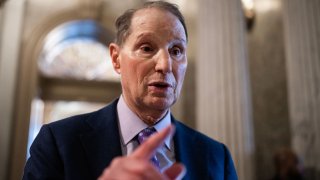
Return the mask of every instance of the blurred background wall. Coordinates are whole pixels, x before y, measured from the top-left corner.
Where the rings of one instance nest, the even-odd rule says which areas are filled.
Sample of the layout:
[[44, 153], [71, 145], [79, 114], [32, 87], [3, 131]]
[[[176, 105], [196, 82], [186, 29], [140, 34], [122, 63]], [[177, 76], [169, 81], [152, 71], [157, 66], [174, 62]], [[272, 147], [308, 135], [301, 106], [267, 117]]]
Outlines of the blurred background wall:
[[[189, 33], [188, 58], [188, 68], [181, 97], [173, 108], [173, 112], [176, 117], [190, 126], [226, 144], [232, 153], [240, 179], [270, 179], [275, 175], [274, 156], [283, 149], [289, 149], [296, 153], [303, 167], [306, 179], [320, 179], [320, 19], [320, 2], [316, 0], [303, 1], [297, 0], [187, 0], [170, 0], [179, 6], [186, 19]], [[108, 54], [108, 45], [114, 38], [114, 20], [126, 9], [138, 6], [145, 0], [124, 0], [120, 1], [104, 0], [71, 0], [67, 1], [49, 0], [1, 0], [0, 5], [0, 179], [21, 179], [24, 164], [28, 155], [26, 151], [42, 124], [51, 122], [65, 117], [98, 109], [118, 97], [121, 92], [119, 78], [113, 73]]]

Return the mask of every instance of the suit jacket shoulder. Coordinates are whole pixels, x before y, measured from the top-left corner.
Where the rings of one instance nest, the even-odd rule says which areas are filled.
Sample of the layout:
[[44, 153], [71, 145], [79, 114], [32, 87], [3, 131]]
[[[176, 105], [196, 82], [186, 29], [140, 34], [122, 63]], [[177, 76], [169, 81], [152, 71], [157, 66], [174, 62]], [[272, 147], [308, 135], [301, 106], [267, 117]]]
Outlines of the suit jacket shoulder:
[[96, 179], [109, 164], [113, 158], [122, 155], [117, 120], [117, 113], [116, 108], [117, 100], [99, 111], [86, 114], [75, 116], [51, 123], [43, 126], [33, 143], [30, 149], [30, 157], [26, 164], [23, 179]]
[[177, 161], [181, 162], [185, 165], [187, 169], [187, 173], [184, 179], [228, 179], [232, 180], [237, 179], [236, 171], [230, 154], [226, 146], [223, 144], [199, 132], [194, 130], [175, 120], [174, 119], [174, 123], [176, 127], [176, 133], [174, 137], [176, 156]]

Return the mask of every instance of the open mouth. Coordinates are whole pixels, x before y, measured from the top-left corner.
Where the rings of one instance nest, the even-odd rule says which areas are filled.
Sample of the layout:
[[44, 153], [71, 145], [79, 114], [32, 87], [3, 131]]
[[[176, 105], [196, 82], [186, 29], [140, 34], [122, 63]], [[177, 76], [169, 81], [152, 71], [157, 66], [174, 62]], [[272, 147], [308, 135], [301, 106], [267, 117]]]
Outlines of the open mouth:
[[153, 86], [159, 88], [168, 88], [172, 86], [168, 83], [166, 82], [153, 82], [149, 84], [149, 86]]

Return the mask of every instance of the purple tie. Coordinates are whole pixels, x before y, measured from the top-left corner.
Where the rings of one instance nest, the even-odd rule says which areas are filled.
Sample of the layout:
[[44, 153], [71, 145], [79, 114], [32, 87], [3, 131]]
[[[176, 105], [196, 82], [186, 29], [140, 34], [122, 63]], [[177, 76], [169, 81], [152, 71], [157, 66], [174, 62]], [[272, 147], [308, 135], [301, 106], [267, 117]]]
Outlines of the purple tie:
[[[156, 133], [156, 131], [153, 127], [149, 127], [141, 131], [138, 135], [138, 140], [141, 145], [145, 140], [147, 140], [152, 134]], [[152, 163], [159, 169], [160, 169], [160, 164], [156, 156], [154, 155], [151, 159]]]

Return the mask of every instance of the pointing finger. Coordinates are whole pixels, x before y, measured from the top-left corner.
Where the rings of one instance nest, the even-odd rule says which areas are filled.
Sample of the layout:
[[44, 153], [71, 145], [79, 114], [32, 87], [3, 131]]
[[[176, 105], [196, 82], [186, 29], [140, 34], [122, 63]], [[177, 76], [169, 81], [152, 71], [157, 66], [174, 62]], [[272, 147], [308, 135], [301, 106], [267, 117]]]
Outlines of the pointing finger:
[[154, 154], [157, 148], [159, 148], [164, 142], [166, 138], [174, 133], [174, 126], [172, 125], [170, 125], [163, 130], [153, 135], [149, 138], [142, 144], [132, 153], [132, 157], [149, 160]]
[[165, 170], [164, 174], [170, 179], [179, 180], [181, 180], [185, 175], [187, 171], [186, 172], [186, 168], [183, 164], [177, 163], [173, 164], [172, 166]]

